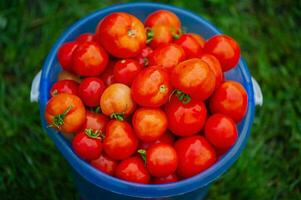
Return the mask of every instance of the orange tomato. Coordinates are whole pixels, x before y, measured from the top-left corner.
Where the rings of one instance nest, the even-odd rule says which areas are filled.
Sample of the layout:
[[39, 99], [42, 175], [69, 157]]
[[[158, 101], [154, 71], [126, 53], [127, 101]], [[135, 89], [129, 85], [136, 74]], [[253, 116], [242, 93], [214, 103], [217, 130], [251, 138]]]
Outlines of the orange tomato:
[[206, 41], [201, 35], [194, 33], [188, 33], [188, 35], [191, 35], [197, 42], [203, 49], [204, 47], [204, 46], [206, 42]]
[[176, 30], [179, 30], [181, 27], [181, 23], [179, 18], [172, 12], [165, 10], [160, 10], [156, 11], [147, 16], [147, 17], [144, 23], [145, 25], [145, 27], [153, 27], [157, 25], [163, 25], [168, 26]]
[[203, 54], [200, 58], [207, 63], [209, 67], [213, 72], [215, 76], [215, 88], [218, 88], [222, 82], [224, 77], [223, 73], [219, 60], [214, 56], [210, 54]]

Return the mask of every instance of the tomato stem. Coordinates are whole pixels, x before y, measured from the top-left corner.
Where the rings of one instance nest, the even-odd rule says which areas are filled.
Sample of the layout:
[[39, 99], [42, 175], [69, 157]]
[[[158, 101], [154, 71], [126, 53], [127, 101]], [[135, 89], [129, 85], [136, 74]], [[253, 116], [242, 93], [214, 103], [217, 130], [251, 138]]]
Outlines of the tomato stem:
[[160, 93], [165, 93], [167, 89], [166, 85], [160, 85], [159, 89]]
[[128, 30], [128, 36], [133, 37], [137, 36], [136, 35], [136, 33], [137, 31], [133, 29], [129, 29], [131, 30]]
[[116, 119], [120, 121], [124, 121], [124, 113], [112, 113], [110, 116], [111, 119]]
[[142, 149], [138, 149], [137, 151], [138, 155], [139, 153], [141, 157], [145, 163], [146, 165], [146, 150]]
[[69, 106], [63, 113], [56, 115], [53, 117], [53, 124], [50, 125], [50, 127], [53, 127], [54, 126], [58, 128], [59, 130], [64, 123], [64, 119], [68, 113], [69, 113], [72, 108], [72, 106]]
[[100, 113], [101, 109], [99, 105], [98, 107], [96, 107], [95, 111], [96, 113]]
[[185, 33], [185, 30], [182, 28], [181, 27], [178, 31], [173, 29], [172, 31], [172, 35], [175, 40], [179, 39], [181, 35]]
[[146, 43], [149, 44], [152, 40], [154, 36], [154, 33], [152, 29], [148, 27], [146, 29], [146, 34], [147, 38]]
[[174, 89], [170, 96], [169, 101], [170, 101], [172, 95], [175, 94], [176, 94], [176, 95], [179, 100], [180, 101], [184, 104], [188, 104], [191, 100], [191, 99], [190, 95], [183, 92], [177, 89]]
[[52, 96], [56, 96], [58, 94], [58, 90], [56, 88], [51, 94]]
[[85, 129], [85, 131], [84, 131], [87, 136], [94, 139], [101, 139], [101, 135], [102, 135], [100, 131], [99, 130], [95, 131], [93, 129], [89, 128], [90, 129]]

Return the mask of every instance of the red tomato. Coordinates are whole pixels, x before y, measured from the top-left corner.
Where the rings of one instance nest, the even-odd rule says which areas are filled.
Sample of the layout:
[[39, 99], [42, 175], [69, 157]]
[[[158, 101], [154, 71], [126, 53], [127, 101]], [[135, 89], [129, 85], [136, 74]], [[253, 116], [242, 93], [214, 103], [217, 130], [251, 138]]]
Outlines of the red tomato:
[[179, 18], [173, 13], [169, 11], [165, 10], [158, 10], [148, 15], [144, 23], [145, 25], [145, 27], [153, 27], [158, 25], [162, 25], [167, 26], [175, 30], [176, 31], [180, 29], [181, 27], [181, 23]]
[[64, 133], [73, 133], [79, 130], [84, 123], [85, 121], [86, 115], [86, 111], [84, 106], [80, 98], [74, 95], [66, 93], [61, 93], [57, 95], [52, 97], [48, 102], [46, 106], [45, 115], [46, 120], [49, 125], [54, 128]]
[[134, 101], [132, 99], [131, 93], [131, 89], [126, 85], [119, 83], [114, 83], [106, 88], [106, 89], [103, 93], [100, 100], [100, 106], [103, 113], [104, 114], [111, 117], [112, 118], [117, 118], [123, 121], [123, 117], [130, 114], [134, 111], [136, 106]]
[[169, 78], [168, 73], [160, 67], [156, 66], [152, 66], [142, 70], [137, 76], [134, 80], [132, 84], [132, 96], [135, 102], [142, 106], [149, 107], [159, 107], [167, 102], [170, 95], [172, 89], [171, 86]]
[[83, 131], [87, 129], [93, 129], [94, 131], [98, 131], [102, 134], [106, 133], [105, 132], [105, 127], [109, 120], [105, 115], [88, 111], [86, 111], [86, 120], [81, 130]]
[[227, 71], [235, 67], [237, 64], [239, 60], [240, 56], [240, 48], [236, 41], [230, 37], [226, 35], [216, 35], [209, 39], [205, 44], [204, 48], [206, 52], [211, 54], [213, 55], [220, 61], [221, 65], [223, 71]]
[[185, 104], [182, 103], [178, 98], [174, 97], [172, 97], [170, 102], [166, 104], [165, 109], [168, 121], [168, 127], [175, 135], [180, 136], [190, 136], [196, 134], [201, 131], [205, 123], [206, 118], [207, 114], [207, 110], [205, 104], [201, 101], [197, 101], [192, 99], [189, 103]]
[[78, 83], [72, 80], [60, 80], [58, 81], [52, 85], [50, 92], [51, 95], [54, 96], [60, 93], [67, 93], [75, 95], [78, 95]]
[[146, 155], [146, 162], [147, 168], [149, 172], [152, 176], [159, 177], [165, 177], [175, 172], [177, 168], [178, 164], [178, 159], [177, 154], [175, 150], [172, 146], [167, 144], [162, 143], [160, 144], [155, 144], [153, 145], [147, 150]]
[[131, 14], [119, 12], [110, 14], [100, 21], [97, 27], [96, 32], [96, 36], [98, 40], [105, 49], [111, 54], [116, 57], [123, 58], [128, 58], [137, 56], [144, 47], [146, 42], [146, 36], [144, 27], [141, 21]]
[[130, 125], [126, 122], [124, 122], [116, 120], [112, 120], [107, 124], [106, 129], [106, 136], [103, 142], [105, 152], [112, 158], [118, 160], [122, 160], [131, 156], [136, 150], [138, 145], [138, 141]]
[[106, 87], [104, 83], [101, 79], [94, 77], [89, 77], [84, 79], [83, 79], [79, 87], [79, 95], [85, 105], [91, 107], [98, 106], [99, 104], [100, 99]]
[[84, 42], [86, 43], [81, 43], [78, 47], [74, 52], [73, 57], [73, 69], [75, 73], [81, 76], [97, 76], [101, 74], [105, 69], [108, 63], [109, 58], [107, 54], [101, 46], [94, 42]]
[[147, 150], [151, 145], [156, 144], [163, 143], [171, 145], [173, 145], [175, 139], [173, 135], [169, 132], [164, 133], [159, 139], [158, 139], [154, 141], [147, 142], [143, 142], [143, 141], [139, 143], [139, 149]]
[[216, 57], [210, 54], [204, 54], [200, 56], [200, 59], [207, 63], [209, 67], [213, 72], [215, 76], [215, 88], [218, 88], [221, 84], [224, 78], [222, 69], [220, 63]]
[[236, 126], [234, 121], [230, 118], [224, 115], [220, 114], [215, 114], [211, 116], [210, 116], [207, 121], [205, 126], [205, 130], [204, 132], [206, 137], [210, 143], [214, 146], [219, 149], [228, 149], [236, 142], [238, 135]]
[[116, 177], [120, 178], [120, 179], [132, 182], [140, 183], [145, 184], [149, 183], [150, 179], [150, 176], [146, 168], [145, 167], [144, 163], [140, 158], [136, 157], [132, 157], [119, 162], [121, 163], [117, 166], [116, 173]]
[[173, 70], [171, 74], [171, 82], [174, 87], [179, 90], [189, 95], [196, 100], [204, 100], [208, 98], [213, 92], [215, 88], [215, 77], [213, 72], [205, 62], [197, 58], [184, 61], [177, 65]]
[[94, 34], [92, 33], [84, 33], [80, 35], [76, 38], [76, 39], [75, 41], [79, 43], [90, 42], [96, 42], [94, 36]]
[[203, 48], [199, 45], [198, 41], [194, 39], [194, 37], [189, 34], [182, 34], [179, 39], [176, 40], [175, 43], [182, 47], [185, 52], [185, 54], [188, 59], [193, 58], [199, 57], [203, 52]]
[[100, 77], [104, 82], [106, 85], [107, 86], [108, 86], [114, 83], [115, 81], [113, 69], [116, 62], [111, 60], [110, 60], [106, 69], [100, 76]]
[[118, 164], [116, 160], [114, 160], [107, 155], [103, 153], [96, 159], [91, 161], [91, 165], [97, 169], [107, 174], [112, 176], [114, 175]]
[[147, 66], [149, 65], [149, 61], [148, 59], [149, 55], [153, 52], [152, 48], [151, 48], [147, 46], [144, 48], [143, 48], [141, 52], [136, 58], [142, 66]]
[[166, 131], [167, 127], [167, 119], [165, 113], [160, 109], [144, 108], [140, 108], [135, 111], [132, 120], [133, 127], [138, 138], [143, 141], [153, 141], [160, 138]]
[[101, 154], [102, 150], [102, 146], [101, 139], [98, 132], [95, 132], [91, 129], [86, 129], [86, 130], [75, 135], [74, 140], [73, 138], [72, 145], [73, 149], [77, 155], [83, 159], [88, 160], [93, 160], [98, 158]]
[[177, 172], [181, 177], [186, 178], [193, 176], [207, 169], [213, 165], [216, 161], [216, 154], [213, 148], [207, 141], [203, 136], [190, 136], [192, 137], [188, 137], [181, 139], [180, 139], [176, 142], [174, 146], [178, 156], [178, 165]]
[[81, 81], [80, 77], [76, 76], [76, 75], [64, 70], [60, 72], [58, 76], [58, 80], [72, 80], [77, 82], [78, 83], [82, 82]]
[[176, 174], [171, 174], [165, 177], [154, 177], [152, 181], [152, 183], [157, 184], [165, 184], [169, 183], [176, 182], [179, 180]]
[[164, 44], [167, 44], [172, 42], [173, 38], [172, 31], [171, 27], [163, 25], [157, 25], [147, 29], [147, 42], [151, 48], [156, 48]]
[[210, 99], [210, 109], [212, 113], [220, 113], [228, 116], [234, 120], [235, 122], [239, 122], [242, 120], [246, 113], [248, 104], [248, 98], [247, 93], [243, 86], [239, 83], [234, 81], [226, 81], [218, 88]]
[[205, 46], [206, 41], [201, 35], [194, 33], [187, 33], [190, 35], [195, 39], [202, 48], [204, 48], [204, 44]]
[[140, 65], [138, 61], [133, 59], [124, 59], [117, 62], [116, 63], [114, 67], [114, 78], [115, 82], [120, 83], [127, 84], [125, 85], [131, 86], [132, 83], [134, 79], [142, 69], [143, 68], [142, 65]]
[[64, 70], [72, 72], [72, 60], [73, 54], [77, 47], [78, 47], [78, 43], [76, 42], [67, 42], [60, 46], [59, 51], [58, 49], [57, 57], [59, 62]]
[[174, 68], [177, 64], [186, 59], [185, 53], [184, 51], [179, 45], [175, 44], [166, 44], [168, 45], [163, 45], [158, 48], [154, 50], [152, 54], [150, 54], [149, 59], [149, 64], [150, 66], [157, 65], [161, 66], [161, 67], [170, 71]]

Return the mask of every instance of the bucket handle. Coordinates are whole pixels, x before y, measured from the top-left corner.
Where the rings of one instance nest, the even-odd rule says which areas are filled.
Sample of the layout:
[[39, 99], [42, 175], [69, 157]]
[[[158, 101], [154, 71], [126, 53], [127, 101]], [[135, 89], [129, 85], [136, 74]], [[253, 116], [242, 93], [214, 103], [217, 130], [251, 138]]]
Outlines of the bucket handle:
[[261, 88], [258, 83], [255, 79], [254, 77], [251, 78], [252, 82], [254, 94], [255, 104], [257, 106], [262, 106], [263, 104], [263, 96]]

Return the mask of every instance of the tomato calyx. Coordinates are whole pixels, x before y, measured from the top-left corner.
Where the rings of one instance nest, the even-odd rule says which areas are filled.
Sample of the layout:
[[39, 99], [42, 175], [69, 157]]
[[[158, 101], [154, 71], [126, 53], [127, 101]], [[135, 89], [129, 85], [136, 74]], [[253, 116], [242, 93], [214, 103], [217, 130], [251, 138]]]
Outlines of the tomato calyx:
[[165, 93], [167, 89], [167, 86], [163, 84], [164, 85], [160, 85], [159, 89], [160, 93]]
[[104, 139], [105, 135], [104, 137], [104, 134], [100, 133], [102, 132], [98, 130], [96, 131], [92, 130], [94, 129], [88, 128], [90, 129], [85, 129], [85, 131], [84, 131], [86, 135], [90, 138], [97, 139]]
[[146, 43], [149, 44], [152, 40], [154, 36], [154, 33], [152, 29], [148, 27], [146, 29], [146, 37], [147, 35]]
[[53, 124], [50, 124], [49, 127], [54, 127], [54, 126], [59, 129], [60, 129], [63, 124], [64, 126], [64, 119], [69, 112], [71, 111], [72, 107], [73, 106], [69, 106], [63, 113], [56, 115], [53, 117]]
[[179, 39], [181, 35], [186, 33], [186, 31], [181, 27], [178, 31], [174, 30], [172, 32], [173, 39], [177, 40], [178, 39]]
[[138, 149], [137, 151], [138, 155], [139, 153], [141, 157], [145, 163], [146, 165], [146, 150], [144, 149]]
[[58, 90], [56, 88], [51, 94], [51, 96], [56, 96], [58, 94]]
[[137, 31], [133, 29], [129, 29], [128, 32], [128, 36], [131, 37], [135, 37], [137, 33]]
[[119, 121], [124, 121], [124, 114], [126, 113], [123, 112], [121, 113], [112, 113], [110, 116], [111, 119], [115, 119]]
[[171, 94], [169, 100], [169, 102], [173, 94], [177, 94], [176, 95], [179, 100], [180, 101], [184, 104], [188, 104], [191, 100], [191, 96], [190, 95], [185, 93], [180, 90], [176, 89], [174, 89]]

